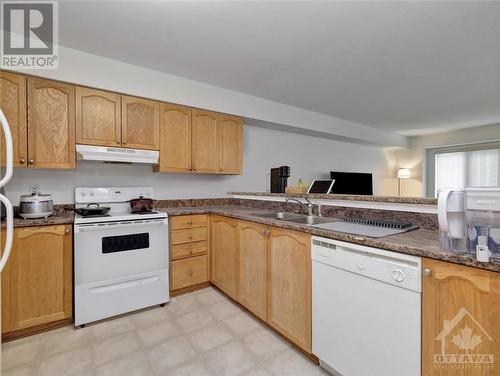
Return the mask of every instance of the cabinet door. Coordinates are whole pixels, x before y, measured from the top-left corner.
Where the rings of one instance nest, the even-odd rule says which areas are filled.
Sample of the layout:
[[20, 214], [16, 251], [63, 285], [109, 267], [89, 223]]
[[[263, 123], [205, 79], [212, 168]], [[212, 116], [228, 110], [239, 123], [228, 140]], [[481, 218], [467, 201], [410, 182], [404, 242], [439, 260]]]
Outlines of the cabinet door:
[[191, 171], [191, 108], [168, 104], [162, 104], [160, 116], [160, 162], [159, 171], [164, 172], [182, 172], [186, 173]]
[[219, 172], [223, 174], [242, 174], [242, 159], [243, 123], [242, 118], [228, 115], [219, 115], [218, 121], [219, 125], [220, 145], [220, 159]]
[[[422, 318], [422, 375], [429, 376], [443, 376], [500, 375], [499, 361], [500, 357], [500, 273], [491, 272], [469, 267], [427, 259], [423, 260], [424, 274], [430, 274], [423, 277]], [[487, 362], [494, 359], [494, 363]]]
[[159, 102], [134, 97], [122, 96], [122, 143], [123, 147], [131, 148], [155, 150], [159, 150], [160, 145], [159, 136], [160, 123], [159, 116], [160, 113]]
[[192, 109], [192, 166], [193, 172], [202, 173], [217, 173], [219, 168], [219, 140], [217, 122], [217, 114], [209, 111], [198, 110]]
[[238, 256], [237, 221], [233, 219], [219, 216], [213, 216], [211, 226], [212, 233], [211, 236], [212, 244], [211, 248], [212, 262], [212, 268], [211, 279], [213, 283], [232, 298], [237, 300], [237, 280]]
[[267, 313], [266, 310], [267, 304], [266, 300], [267, 288], [267, 237], [268, 231], [266, 226], [244, 221], [238, 221], [239, 253], [239, 274], [238, 301], [252, 312], [265, 321]]
[[[12, 256], [11, 256], [1, 274], [1, 332], [4, 333], [8, 332], [12, 330], [12, 315], [11, 292], [11, 283], [10, 285], [11, 272]], [[0, 232], [0, 252], [4, 252], [3, 251], [5, 244], [5, 234], [6, 232], [3, 228]]]
[[15, 248], [12, 255], [11, 263], [11, 287], [12, 319], [13, 329], [17, 330], [72, 317], [72, 246], [71, 225], [57, 225], [55, 226], [47, 226], [19, 228], [15, 230]]
[[29, 167], [46, 168], [75, 168], [75, 90], [74, 86], [51, 81], [34, 78], [28, 78], [28, 161]]
[[303, 233], [271, 227], [269, 241], [268, 274], [268, 298], [267, 313], [268, 323], [307, 352], [311, 353], [311, 266], [310, 235]]
[[[12, 133], [14, 158], [14, 166], [19, 167], [26, 166], [27, 152], [27, 125], [26, 121], [27, 117], [26, 98], [26, 77], [19, 75], [0, 71], [0, 107], [7, 119]], [[0, 165], [5, 166], [5, 142], [3, 130], [0, 134]]]
[[121, 146], [121, 97], [119, 94], [80, 87], [76, 87], [76, 143], [83, 144], [105, 146]]

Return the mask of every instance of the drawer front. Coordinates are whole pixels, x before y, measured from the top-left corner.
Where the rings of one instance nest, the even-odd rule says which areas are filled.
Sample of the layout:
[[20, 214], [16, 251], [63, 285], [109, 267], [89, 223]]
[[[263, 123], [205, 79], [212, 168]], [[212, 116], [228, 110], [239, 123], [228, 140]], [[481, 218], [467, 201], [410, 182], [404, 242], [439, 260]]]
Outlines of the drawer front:
[[180, 260], [172, 261], [171, 269], [172, 283], [172, 290], [174, 290], [209, 281], [208, 280], [207, 254], [202, 256], [192, 257]]
[[202, 228], [185, 229], [181, 230], [177, 230], [171, 231], [171, 244], [174, 245], [194, 242], [205, 241], [207, 240], [207, 227], [200, 227]]
[[201, 241], [203, 242], [189, 243], [172, 246], [171, 253], [171, 259], [174, 260], [188, 257], [197, 256], [203, 255], [207, 253], [207, 241]]
[[198, 215], [193, 215], [175, 216], [171, 217], [170, 226], [172, 230], [186, 229], [200, 227], [207, 227], [207, 215], [203, 214]]

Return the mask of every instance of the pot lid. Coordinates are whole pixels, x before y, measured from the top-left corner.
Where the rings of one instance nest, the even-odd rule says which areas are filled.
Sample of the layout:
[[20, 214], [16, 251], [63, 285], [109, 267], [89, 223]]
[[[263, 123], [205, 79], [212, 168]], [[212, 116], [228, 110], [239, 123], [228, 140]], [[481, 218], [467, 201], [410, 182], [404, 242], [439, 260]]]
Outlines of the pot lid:
[[36, 192], [36, 193], [21, 195], [20, 198], [20, 202], [39, 202], [52, 201], [52, 195], [50, 194], [44, 194]]

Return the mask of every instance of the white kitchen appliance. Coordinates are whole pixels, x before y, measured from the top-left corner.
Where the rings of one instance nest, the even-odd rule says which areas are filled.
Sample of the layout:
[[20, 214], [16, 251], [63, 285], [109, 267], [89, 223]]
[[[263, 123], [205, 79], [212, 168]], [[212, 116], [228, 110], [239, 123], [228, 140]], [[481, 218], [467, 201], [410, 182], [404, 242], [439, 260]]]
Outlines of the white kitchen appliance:
[[493, 188], [466, 188], [465, 193], [465, 208], [466, 214], [465, 219], [467, 228], [468, 246], [468, 251], [477, 258], [480, 262], [489, 262], [491, 259], [496, 260], [500, 260], [500, 186]]
[[438, 197], [438, 215], [440, 242], [442, 248], [458, 253], [465, 253], [467, 250], [466, 229], [465, 218], [465, 192], [463, 188], [457, 189], [445, 189], [439, 192]]
[[117, 162], [126, 163], [157, 164], [159, 159], [159, 151], [122, 148], [87, 145], [80, 145], [76, 145], [77, 160], [94, 161]]
[[421, 258], [349, 243], [313, 236], [312, 243], [312, 351], [320, 360], [320, 365], [334, 375], [353, 376], [381, 375], [388, 376], [420, 376], [421, 330]]
[[96, 187], [88, 188], [76, 187], [75, 192], [75, 208], [87, 207], [88, 203], [97, 203], [111, 208], [107, 215], [89, 216], [76, 215], [74, 225], [75, 313], [75, 325], [77, 326], [143, 308], [169, 302], [169, 292], [168, 263], [169, 257], [168, 224], [167, 214], [161, 212], [131, 213], [129, 200], [140, 196], [153, 197], [153, 189], [149, 187], [110, 187], [102, 188]]
[[38, 192], [33, 192], [33, 193], [20, 196], [19, 205], [19, 216], [25, 219], [46, 218], [53, 214], [53, 202], [52, 195], [48, 194], [42, 194]]
[[[5, 212], [6, 229], [5, 230], [5, 245], [0, 258], [0, 274], [1, 274], [10, 256], [13, 241], [14, 225], [13, 207], [9, 199], [2, 194], [0, 194], [0, 204], [3, 204]], [[5, 144], [6, 161], [5, 170], [5, 175], [0, 180], [0, 188], [2, 188], [11, 180], [13, 173], [13, 142], [11, 133], [8, 122], [2, 110], [0, 108], [0, 123], [4, 134]], [[0, 368], [1, 366], [1, 345], [0, 347]], [[0, 313], [1, 311], [1, 298], [0, 300]]]

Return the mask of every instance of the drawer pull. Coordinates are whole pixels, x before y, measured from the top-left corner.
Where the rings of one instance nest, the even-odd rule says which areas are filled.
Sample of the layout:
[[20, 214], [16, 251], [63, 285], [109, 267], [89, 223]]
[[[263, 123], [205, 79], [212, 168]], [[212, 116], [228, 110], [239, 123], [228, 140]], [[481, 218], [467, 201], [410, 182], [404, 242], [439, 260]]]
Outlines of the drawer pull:
[[189, 254], [192, 255], [193, 251], [192, 249], [189, 249]]
[[188, 238], [191, 239], [192, 239], [192, 234], [188, 234]]
[[193, 221], [192, 223], [192, 220], [188, 220], [187, 224], [188, 222], [188, 225], [192, 225]]
[[190, 276], [194, 275], [193, 274], [192, 270], [191, 272], [190, 270], [188, 274], [190, 275], [188, 276]]

